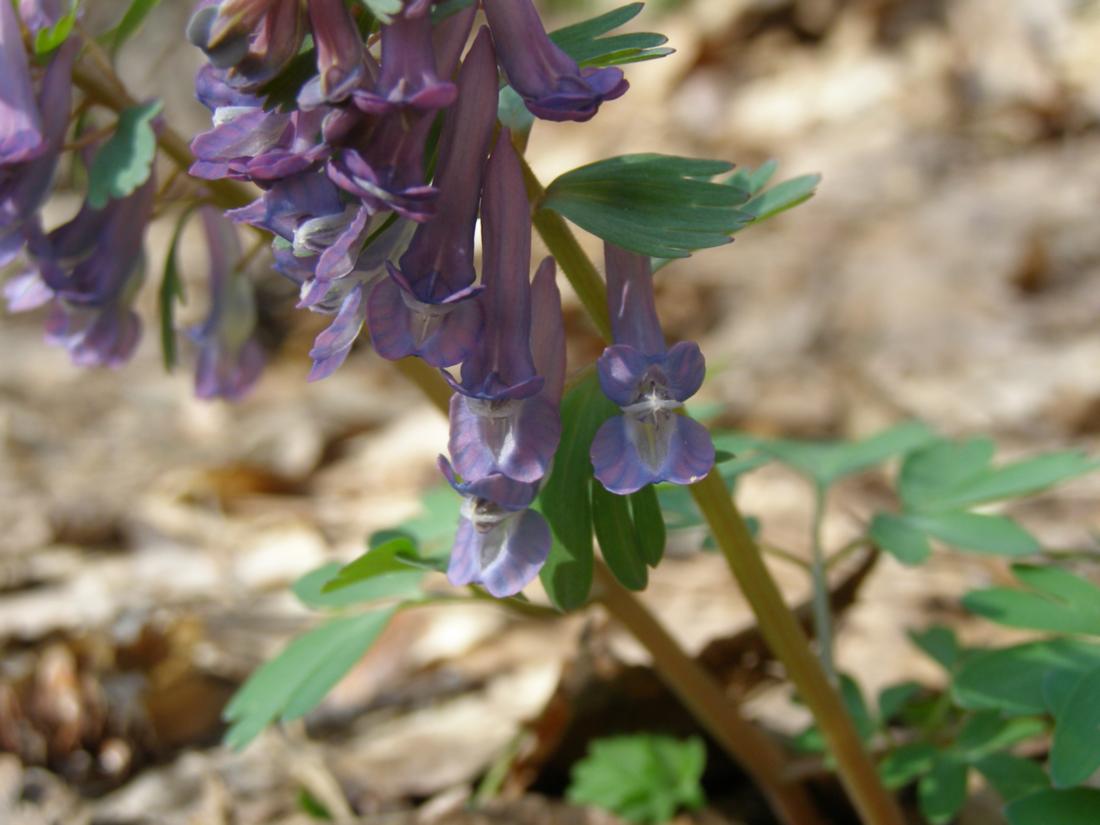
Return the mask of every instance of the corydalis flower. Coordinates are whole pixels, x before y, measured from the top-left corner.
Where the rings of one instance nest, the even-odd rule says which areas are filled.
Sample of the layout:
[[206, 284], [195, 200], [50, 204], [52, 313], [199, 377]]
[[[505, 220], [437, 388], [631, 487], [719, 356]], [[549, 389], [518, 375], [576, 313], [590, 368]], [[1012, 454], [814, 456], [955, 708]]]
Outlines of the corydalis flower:
[[[455, 84], [440, 79], [437, 72], [436, 53], [432, 37], [432, 23], [427, 3], [411, 4], [389, 24], [381, 28], [381, 70], [375, 88], [356, 90], [353, 94], [354, 104], [366, 113], [381, 114], [405, 107], [418, 110], [433, 110], [448, 107], [456, 98]], [[438, 67], [449, 73], [450, 67]]]
[[535, 577], [548, 556], [552, 541], [549, 527], [541, 514], [528, 508], [537, 493], [538, 485], [518, 482], [499, 474], [472, 481], [459, 481], [449, 462], [441, 456], [439, 460], [440, 469], [454, 489], [463, 497], [459, 523], [447, 571], [448, 580], [454, 585], [481, 584], [495, 597], [501, 598], [517, 594]]
[[298, 96], [299, 106], [304, 109], [316, 108], [325, 104], [336, 104], [346, 100], [356, 88], [373, 78], [376, 68], [362, 41], [356, 24], [343, 0], [310, 0], [309, 13], [314, 40], [317, 48], [318, 74], [303, 87]]
[[473, 245], [484, 163], [496, 118], [497, 98], [497, 71], [488, 31], [480, 32], [463, 65], [458, 82], [461, 97], [447, 114], [440, 142], [439, 171], [436, 180], [440, 193], [434, 218], [418, 227], [398, 267], [390, 267], [390, 277], [376, 285], [369, 300], [369, 324], [374, 347], [381, 356], [393, 360], [415, 354], [434, 366], [444, 367], [462, 362], [473, 350], [482, 321], [478, 304], [470, 299], [476, 294]]
[[509, 82], [524, 101], [528, 109], [539, 118], [555, 121], [586, 121], [595, 115], [603, 101], [616, 99], [626, 92], [628, 85], [621, 70], [614, 67], [580, 69], [575, 61], [551, 41], [544, 28], [532, 0], [484, 0], [484, 8], [501, 62]]
[[[477, 479], [498, 472], [518, 481], [534, 482], [545, 475], [560, 438], [560, 420], [557, 405], [540, 393], [547, 380], [539, 374], [532, 356], [532, 318], [531, 285], [528, 279], [530, 260], [530, 217], [520, 167], [507, 130], [502, 130], [488, 165], [482, 205], [483, 262], [483, 292], [480, 297], [484, 315], [484, 328], [480, 344], [463, 363], [450, 409], [451, 430], [449, 448], [458, 472], [467, 479]], [[553, 278], [553, 259], [548, 259], [539, 267], [542, 278]], [[534, 350], [544, 349], [537, 342]]]
[[219, 3], [206, 3], [192, 16], [187, 29], [188, 40], [204, 51], [214, 67], [229, 70], [228, 79], [234, 86], [247, 89], [257, 89], [276, 75], [297, 54], [306, 34], [304, 0], [223, 0]]
[[47, 340], [66, 347], [76, 365], [118, 367], [130, 358], [140, 339], [141, 323], [131, 306], [141, 280], [141, 263], [144, 231], [152, 212], [155, 192], [155, 178], [151, 175], [148, 181], [126, 198], [112, 200], [102, 209], [94, 209], [86, 203], [76, 217], [47, 236], [33, 238], [29, 247], [45, 283], [56, 295], [46, 324]]
[[259, 377], [264, 365], [264, 353], [254, 335], [257, 321], [254, 291], [246, 275], [237, 269], [241, 256], [239, 240], [234, 226], [211, 207], [202, 209], [202, 220], [209, 248], [210, 309], [205, 322], [192, 331], [192, 337], [199, 348], [195, 377], [195, 390], [198, 397], [206, 399], [216, 398], [239, 399], [249, 391]]
[[696, 343], [681, 342], [667, 349], [657, 316], [649, 257], [605, 244], [609, 307], [614, 341], [596, 363], [603, 393], [620, 407], [624, 414], [605, 421], [595, 436], [590, 451], [595, 476], [611, 493], [630, 494], [653, 482], [693, 483], [706, 475], [714, 464], [715, 453], [708, 431], [697, 422], [677, 412], [702, 384], [705, 372], [705, 361]]
[[11, 2], [0, 3], [0, 75], [4, 79], [0, 99], [0, 166], [28, 161], [42, 152], [44, 141], [41, 123], [32, 85], [27, 57], [24, 49], [19, 21]]

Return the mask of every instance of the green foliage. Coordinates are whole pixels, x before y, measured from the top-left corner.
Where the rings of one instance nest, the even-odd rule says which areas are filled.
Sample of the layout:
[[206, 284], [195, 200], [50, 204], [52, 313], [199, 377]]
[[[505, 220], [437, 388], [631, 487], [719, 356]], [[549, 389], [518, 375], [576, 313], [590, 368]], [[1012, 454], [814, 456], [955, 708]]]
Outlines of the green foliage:
[[251, 676], [225, 709], [223, 716], [231, 725], [225, 736], [225, 743], [232, 748], [241, 749], [254, 739], [266, 726], [277, 719], [285, 722], [300, 718], [313, 709], [363, 655], [386, 626], [394, 611], [384, 610], [331, 620], [317, 628], [292, 640], [277, 656], [266, 663]]
[[968, 772], [968, 765], [946, 755], [938, 754], [932, 760], [930, 770], [920, 778], [918, 785], [918, 799], [921, 812], [926, 819], [934, 825], [941, 825], [953, 819], [965, 802]]
[[955, 675], [952, 687], [953, 697], [960, 707], [977, 710], [988, 709], [1018, 714], [1036, 714], [1046, 712], [1048, 708], [1044, 693], [1044, 680], [1058, 674], [1082, 676], [1090, 670], [1100, 665], [1100, 645], [1069, 638], [1057, 638], [975, 653], [966, 658]]
[[616, 157], [580, 167], [562, 175], [549, 185], [540, 206], [556, 211], [581, 227], [604, 239], [627, 249], [661, 258], [687, 257], [692, 251], [727, 244], [731, 233], [751, 223], [751, 216], [735, 208], [745, 199], [736, 189], [707, 180], [730, 169], [730, 163], [652, 154], [637, 154]]
[[682, 808], [697, 809], [705, 803], [700, 782], [705, 765], [706, 752], [703, 742], [697, 738], [681, 741], [662, 736], [641, 734], [598, 740], [591, 745], [588, 755], [574, 766], [567, 796], [573, 802], [597, 806], [611, 811], [626, 820], [639, 823], [666, 823]]
[[589, 489], [592, 472], [588, 449], [597, 430], [604, 421], [619, 411], [601, 392], [597, 376], [593, 373], [585, 378], [565, 396], [562, 405], [562, 437], [552, 470], [539, 496], [539, 507], [553, 529], [554, 541], [548, 560], [540, 572], [541, 581], [555, 607], [564, 611], [577, 609], [585, 604], [591, 587], [593, 572], [592, 512]]
[[161, 0], [132, 0], [117, 24], [99, 39], [106, 43], [112, 51], [116, 51], [140, 30], [147, 16], [160, 5]]
[[332, 562], [308, 573], [292, 585], [292, 590], [302, 603], [313, 609], [341, 609], [379, 600], [410, 599], [418, 597], [421, 593], [420, 586], [424, 574], [422, 570], [407, 568], [382, 572], [352, 580], [351, 577], [341, 579], [340, 574], [346, 569], [337, 562]]
[[1078, 788], [1070, 790], [1043, 790], [1019, 799], [1011, 803], [1006, 810], [1009, 825], [1096, 825], [1100, 820], [1100, 790], [1089, 788]]
[[953, 630], [944, 626], [933, 626], [923, 631], [911, 631], [909, 635], [912, 642], [947, 671], [952, 672], [962, 657], [962, 651], [957, 638]]
[[70, 36], [75, 25], [79, 9], [79, 0], [70, 0], [69, 11], [51, 26], [40, 29], [36, 34], [33, 43], [33, 49], [36, 57], [43, 58], [61, 46]]
[[534, 123], [535, 118], [519, 95], [511, 86], [506, 84], [499, 90], [497, 116], [502, 126], [508, 128], [515, 134], [522, 134], [530, 131]]
[[1005, 753], [994, 753], [979, 760], [975, 766], [1004, 801], [1009, 802], [1048, 787], [1050, 781], [1041, 766], [1031, 760]]
[[813, 197], [821, 180], [821, 174], [809, 174], [788, 180], [756, 195], [741, 206], [742, 211], [748, 213], [752, 218], [750, 225], [755, 225], [801, 204]]
[[927, 444], [935, 439], [935, 434], [920, 422], [904, 422], [865, 439], [853, 442], [841, 441], [800, 441], [784, 439], [756, 439], [754, 445], [775, 459], [797, 470], [820, 487], [826, 487], [843, 477], [869, 469], [895, 456], [904, 455]]
[[637, 492], [629, 496], [633, 521], [642, 558], [648, 566], [655, 568], [663, 558], [666, 542], [666, 530], [659, 500], [654, 485], [648, 485]]
[[632, 20], [642, 10], [644, 3], [632, 3], [586, 21], [571, 25], [550, 33], [550, 39], [581, 66], [607, 66], [645, 61], [666, 56], [674, 52], [672, 48], [660, 48], [668, 41], [665, 36], [654, 33], [631, 33], [606, 37], [602, 36]]
[[172, 235], [166, 255], [164, 269], [158, 293], [158, 313], [160, 321], [160, 337], [163, 363], [167, 371], [172, 371], [178, 362], [178, 355], [175, 322], [175, 303], [186, 303], [186, 296], [182, 280], [178, 270], [178, 249], [182, 234], [193, 208], [184, 211], [178, 219]]
[[1060, 704], [1056, 717], [1056, 724], [1051, 748], [1050, 769], [1054, 787], [1066, 788], [1085, 783], [1100, 767], [1100, 679], [1100, 664], [1078, 678], [1070, 692]]
[[151, 123], [163, 106], [159, 100], [131, 107], [120, 113], [114, 134], [97, 152], [90, 167], [87, 198], [89, 205], [97, 209], [103, 208], [111, 198], [121, 198], [131, 194], [149, 179], [156, 153], [156, 137]]
[[1017, 577], [1029, 590], [995, 588], [968, 593], [963, 600], [964, 606], [972, 612], [1005, 626], [1071, 634], [1087, 634], [1100, 635], [1100, 587], [1057, 567], [1016, 565], [1012, 569]]
[[1011, 519], [1004, 516], [969, 512], [969, 508], [990, 502], [1033, 493], [1063, 481], [1094, 470], [1100, 465], [1082, 454], [1071, 452], [1055, 453], [998, 467], [991, 465], [995, 448], [991, 439], [977, 438], [960, 442], [940, 440], [907, 454], [898, 476], [902, 513], [876, 513], [869, 531], [870, 537], [882, 548], [904, 563], [914, 565], [923, 562], [931, 552], [930, 538], [964, 550], [1014, 557], [1036, 554], [1042, 549], [1036, 539]]
[[[411, 568], [406, 559], [418, 555], [416, 544], [412, 537], [405, 534], [396, 534], [377, 544], [372, 544], [368, 552], [346, 565], [338, 569], [335, 575], [323, 584], [322, 593], [327, 594], [350, 587], [378, 577], [408, 573]], [[418, 572], [416, 577], [423, 575]]]
[[648, 583], [648, 569], [640, 547], [640, 539], [630, 511], [628, 498], [608, 492], [597, 480], [591, 479], [591, 497], [593, 524], [603, 557], [615, 578], [629, 590], [642, 591]]

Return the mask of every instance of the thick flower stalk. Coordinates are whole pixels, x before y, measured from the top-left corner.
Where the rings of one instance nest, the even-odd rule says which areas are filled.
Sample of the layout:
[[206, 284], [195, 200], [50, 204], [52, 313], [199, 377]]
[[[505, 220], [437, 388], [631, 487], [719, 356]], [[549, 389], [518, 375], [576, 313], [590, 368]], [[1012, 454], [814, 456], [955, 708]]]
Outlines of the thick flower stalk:
[[611, 493], [630, 494], [655, 481], [689, 485], [705, 477], [715, 461], [715, 449], [705, 426], [679, 413], [683, 403], [699, 389], [705, 376], [705, 361], [697, 344], [683, 341], [667, 348], [656, 312], [650, 258], [606, 243], [605, 250], [609, 309], [614, 343], [606, 349], [597, 362], [599, 380], [605, 395], [620, 407], [623, 414], [607, 420], [596, 433], [590, 452], [595, 476]]

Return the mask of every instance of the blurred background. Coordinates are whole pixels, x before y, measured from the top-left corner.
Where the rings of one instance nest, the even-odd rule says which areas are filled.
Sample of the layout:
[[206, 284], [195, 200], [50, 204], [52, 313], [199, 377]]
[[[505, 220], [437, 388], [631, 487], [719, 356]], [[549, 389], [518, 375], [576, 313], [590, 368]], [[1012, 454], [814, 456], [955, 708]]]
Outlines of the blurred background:
[[[609, 822], [556, 801], [571, 752], [617, 723], [592, 710], [626, 698], [654, 728], [685, 731], [689, 722], [653, 680], [642, 651], [596, 612], [551, 623], [517, 620], [492, 607], [427, 608], [401, 615], [363, 661], [314, 714], [234, 755], [218, 747], [221, 708], [246, 675], [312, 620], [286, 586], [325, 561], [356, 557], [367, 534], [418, 514], [422, 496], [439, 483], [434, 459], [446, 444], [446, 422], [390, 367], [361, 345], [334, 377], [307, 386], [308, 348], [325, 319], [292, 310], [292, 293], [271, 274], [263, 288], [263, 332], [271, 363], [254, 394], [236, 406], [194, 400], [187, 367], [165, 374], [156, 336], [155, 289], [173, 222], [166, 218], [150, 232], [145, 336], [133, 364], [117, 372], [82, 372], [42, 341], [41, 317], [5, 316], [0, 328], [0, 729], [0, 821], [7, 823], [308, 823], [311, 799], [340, 821], [393, 822]], [[751, 166], [775, 157], [782, 177], [819, 171], [824, 179], [814, 200], [725, 246], [670, 265], [658, 278], [660, 310], [670, 337], [699, 339], [712, 367], [700, 401], [718, 411], [715, 424], [761, 434], [819, 438], [862, 436], [901, 419], [918, 418], [949, 434], [990, 433], [1010, 456], [1052, 446], [1095, 447], [1100, 420], [1100, 1], [1084, 0], [654, 0], [629, 28], [667, 33], [674, 56], [626, 68], [632, 90], [586, 126], [537, 124], [528, 153], [544, 181], [583, 162], [643, 150], [724, 159]], [[871, 689], [904, 678], [941, 678], [906, 641], [905, 629], [950, 619], [971, 642], [992, 631], [968, 623], [955, 598], [966, 589], [1008, 576], [1000, 561], [941, 553], [919, 571], [881, 560], [844, 616], [838, 658]], [[747, 629], [751, 617], [721, 563], [692, 542], [675, 545], [644, 596], [693, 653]], [[189, 81], [200, 57], [181, 37], [190, 3], [164, 3], [123, 57], [123, 76], [138, 95], [163, 96], [168, 120], [187, 135], [207, 127]], [[738, 498], [772, 542], [804, 552], [810, 499], [800, 481], [782, 468], [766, 468], [744, 481]], [[1100, 529], [1099, 482], [1085, 478], [1014, 513], [1050, 545], [1082, 546]], [[733, 680], [751, 715], [777, 732], [794, 732], [806, 721], [765, 665], [749, 661]], [[837, 547], [888, 495], [883, 479], [865, 476], [839, 488], [826, 539]], [[686, 822], [766, 822], [730, 766], [711, 765], [712, 807]], [[189, 232], [181, 254], [184, 276], [196, 284], [181, 321], [201, 319], [205, 250]], [[572, 300], [567, 307], [574, 367], [588, 362], [601, 348]], [[545, 2], [550, 28], [592, 16], [618, 2]], [[477, 783], [495, 765], [502, 776], [488, 813], [461, 812]], [[88, 27], [117, 17], [121, 3], [89, 3]], [[792, 600], [806, 596], [801, 575], [775, 567]], [[976, 824], [998, 821], [978, 796], [967, 816]]]

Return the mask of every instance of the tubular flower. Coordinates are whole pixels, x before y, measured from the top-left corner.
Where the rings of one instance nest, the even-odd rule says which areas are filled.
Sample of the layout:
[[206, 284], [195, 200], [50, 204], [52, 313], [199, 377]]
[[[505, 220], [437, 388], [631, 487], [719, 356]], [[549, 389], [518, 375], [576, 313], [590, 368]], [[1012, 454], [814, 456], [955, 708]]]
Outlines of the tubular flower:
[[532, 0], [484, 0], [484, 9], [502, 65], [510, 83], [534, 115], [552, 121], [587, 121], [595, 115], [602, 102], [620, 97], [627, 91], [629, 85], [620, 69], [613, 67], [580, 69], [575, 61], [551, 41], [544, 28]]
[[298, 52], [306, 34], [305, 0], [223, 0], [219, 3], [204, 4], [192, 17], [187, 28], [188, 39], [205, 53], [213, 66], [227, 70], [227, 80], [231, 85], [244, 89], [257, 89], [277, 75]]
[[0, 70], [4, 79], [3, 89], [0, 93], [0, 168], [5, 165], [19, 163], [32, 159], [44, 150], [43, 130], [33, 90], [27, 56], [24, 50], [19, 20], [11, 3], [5, 1], [0, 9]]
[[[440, 79], [437, 72], [436, 53], [432, 36], [432, 23], [427, 4], [418, 4], [418, 9], [411, 4], [381, 31], [381, 68], [376, 87], [370, 90], [359, 89], [352, 93], [355, 105], [363, 111], [372, 114], [381, 114], [405, 107], [417, 110], [435, 110], [449, 106], [455, 99], [457, 92], [454, 84]], [[442, 66], [448, 74], [453, 67]]]
[[705, 371], [704, 357], [696, 344], [684, 341], [667, 349], [657, 318], [649, 257], [605, 244], [609, 307], [614, 341], [597, 362], [599, 380], [604, 393], [621, 408], [624, 414], [607, 420], [598, 431], [589, 450], [596, 477], [611, 493], [630, 494], [651, 483], [664, 481], [689, 485], [705, 476], [714, 464], [715, 451], [706, 428], [676, 411], [701, 387]]
[[474, 481], [459, 481], [449, 462], [441, 456], [439, 460], [440, 469], [454, 489], [463, 497], [458, 528], [447, 571], [448, 580], [455, 585], [482, 584], [489, 593], [498, 598], [516, 595], [535, 577], [548, 556], [552, 542], [550, 529], [542, 515], [528, 508], [537, 493], [538, 485], [519, 482], [497, 473]]
[[[507, 130], [502, 130], [488, 165], [482, 208], [482, 225], [484, 254], [482, 303], [485, 325], [480, 344], [463, 363], [450, 409], [451, 433], [449, 447], [456, 469], [465, 478], [479, 478], [498, 472], [518, 481], [534, 482], [546, 473], [560, 437], [560, 419], [556, 405], [540, 394], [547, 379], [537, 373], [531, 347], [531, 286], [528, 279], [531, 223], [520, 167]], [[553, 269], [553, 262], [548, 259], [539, 270]]]
[[482, 174], [496, 116], [497, 88], [496, 65], [487, 31], [481, 31], [463, 65], [458, 82], [460, 96], [457, 104], [448, 112], [441, 137], [437, 181], [440, 194], [434, 219], [419, 225], [397, 267], [390, 266], [390, 278], [380, 282], [371, 293], [368, 308], [371, 336], [377, 353], [392, 360], [415, 354], [434, 366], [444, 367], [462, 362], [474, 348], [481, 325], [481, 311], [472, 297], [477, 294], [473, 259], [474, 233], [481, 190]]
[[86, 204], [72, 220], [44, 237], [33, 238], [29, 248], [45, 283], [55, 293], [52, 308], [46, 323], [47, 339], [68, 349], [74, 363], [83, 366], [119, 366], [131, 357], [140, 337], [140, 320], [130, 306], [141, 281], [140, 268], [144, 230], [152, 212], [155, 190], [154, 175], [130, 196], [110, 201], [103, 209], [94, 209]]
[[195, 394], [203, 399], [222, 398], [234, 400], [243, 397], [257, 381], [264, 365], [264, 354], [258, 341], [254, 336], [257, 318], [253, 288], [245, 274], [236, 269], [242, 253], [234, 226], [214, 210], [208, 207], [202, 210], [202, 219], [209, 249], [210, 310], [205, 321], [190, 333], [199, 349], [195, 378]]
[[376, 68], [362, 41], [355, 23], [343, 0], [309, 0], [309, 14], [313, 36], [317, 47], [317, 61], [318, 75], [305, 84], [298, 95], [298, 104], [303, 110], [314, 109], [326, 104], [337, 104], [346, 100], [357, 87], [373, 80]]

